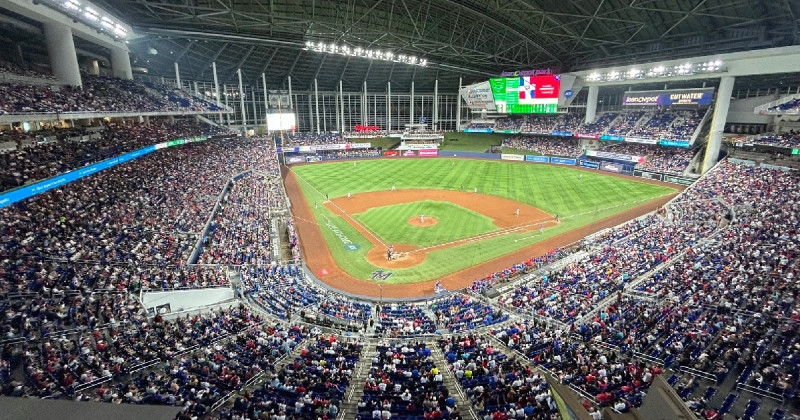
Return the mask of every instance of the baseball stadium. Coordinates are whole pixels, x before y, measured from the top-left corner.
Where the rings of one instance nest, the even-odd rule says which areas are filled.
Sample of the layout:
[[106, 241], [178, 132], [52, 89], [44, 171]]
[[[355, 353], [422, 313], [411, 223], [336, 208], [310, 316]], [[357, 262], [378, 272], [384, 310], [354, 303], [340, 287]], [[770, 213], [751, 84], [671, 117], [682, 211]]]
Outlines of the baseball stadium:
[[200, 1], [158, 0], [1, 0], [0, 5], [0, 285], [0, 418], [238, 420], [507, 420], [800, 420], [800, 4], [790, 0], [528, 0]]

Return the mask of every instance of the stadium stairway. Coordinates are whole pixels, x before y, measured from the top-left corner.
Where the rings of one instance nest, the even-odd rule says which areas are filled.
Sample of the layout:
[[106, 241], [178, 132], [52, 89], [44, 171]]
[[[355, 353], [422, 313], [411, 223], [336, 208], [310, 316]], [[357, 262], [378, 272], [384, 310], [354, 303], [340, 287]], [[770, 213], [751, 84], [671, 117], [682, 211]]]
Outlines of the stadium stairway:
[[364, 388], [372, 363], [372, 356], [377, 348], [376, 341], [372, 340], [364, 344], [360, 357], [354, 368], [353, 374], [348, 388], [345, 392], [346, 399], [340, 404], [338, 419], [352, 419], [356, 417], [358, 413], [358, 403], [361, 399], [364, 393]]
[[456, 379], [438, 344], [434, 341], [429, 341], [425, 343], [428, 349], [430, 349], [434, 364], [442, 373], [443, 383], [448, 390], [450, 395], [455, 399], [459, 412], [464, 419], [469, 419], [478, 420], [478, 417], [471, 403], [468, 399], [463, 389]]

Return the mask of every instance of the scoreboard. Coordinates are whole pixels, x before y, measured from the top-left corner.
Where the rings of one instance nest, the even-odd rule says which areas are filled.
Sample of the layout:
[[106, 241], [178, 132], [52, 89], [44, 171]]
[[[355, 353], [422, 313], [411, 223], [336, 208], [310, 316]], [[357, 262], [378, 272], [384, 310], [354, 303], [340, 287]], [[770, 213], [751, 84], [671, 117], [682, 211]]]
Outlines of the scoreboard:
[[489, 79], [497, 113], [556, 113], [558, 108], [558, 97], [560, 89], [560, 75], [544, 75], [519, 77], [499, 78]]

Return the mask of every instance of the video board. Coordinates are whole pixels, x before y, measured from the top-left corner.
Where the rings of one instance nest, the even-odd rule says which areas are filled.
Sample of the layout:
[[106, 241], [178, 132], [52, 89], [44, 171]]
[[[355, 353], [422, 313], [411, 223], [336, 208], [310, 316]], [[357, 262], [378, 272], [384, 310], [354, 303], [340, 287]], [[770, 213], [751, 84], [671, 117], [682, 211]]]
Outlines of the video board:
[[497, 113], [556, 113], [558, 108], [558, 97], [560, 89], [560, 75], [549, 74], [545, 75], [518, 77], [500, 78], [489, 79]]

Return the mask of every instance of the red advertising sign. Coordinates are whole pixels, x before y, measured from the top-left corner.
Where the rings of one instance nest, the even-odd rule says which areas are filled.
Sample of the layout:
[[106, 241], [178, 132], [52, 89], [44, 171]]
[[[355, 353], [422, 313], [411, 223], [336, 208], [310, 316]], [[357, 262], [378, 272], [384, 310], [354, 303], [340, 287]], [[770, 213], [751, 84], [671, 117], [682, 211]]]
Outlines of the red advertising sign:
[[398, 155], [398, 151], [394, 150], [389, 150], [391, 151], [384, 151], [383, 154], [385, 156], [396, 156]]
[[379, 131], [381, 127], [377, 126], [369, 126], [357, 125], [354, 127], [355, 131], [359, 132], [370, 131]]
[[435, 150], [420, 150], [418, 151], [418, 155], [421, 157], [425, 157], [438, 156], [438, 150], [434, 149]]

